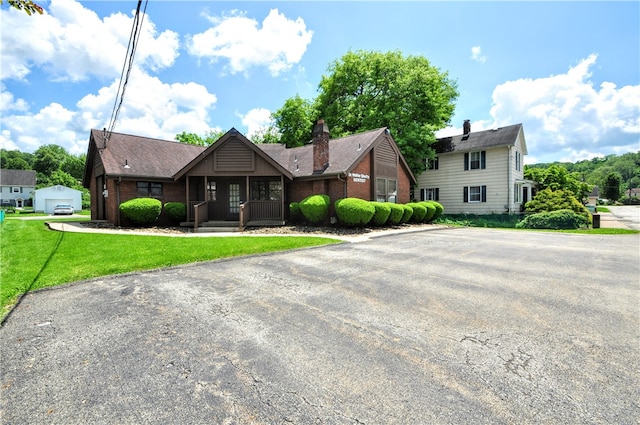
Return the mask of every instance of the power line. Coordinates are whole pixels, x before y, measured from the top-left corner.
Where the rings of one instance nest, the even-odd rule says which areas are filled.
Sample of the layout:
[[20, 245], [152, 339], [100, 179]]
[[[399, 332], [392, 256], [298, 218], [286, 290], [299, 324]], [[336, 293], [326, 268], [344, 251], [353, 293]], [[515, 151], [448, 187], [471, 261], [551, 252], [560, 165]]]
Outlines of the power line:
[[132, 68], [135, 55], [137, 49], [143, 21], [146, 14], [146, 9], [148, 4], [148, 0], [145, 1], [142, 17], [140, 15], [140, 11], [142, 0], [139, 0], [134, 18], [126, 53], [121, 74], [119, 85], [110, 119], [106, 138], [108, 138], [115, 128], [124, 98], [124, 96]]

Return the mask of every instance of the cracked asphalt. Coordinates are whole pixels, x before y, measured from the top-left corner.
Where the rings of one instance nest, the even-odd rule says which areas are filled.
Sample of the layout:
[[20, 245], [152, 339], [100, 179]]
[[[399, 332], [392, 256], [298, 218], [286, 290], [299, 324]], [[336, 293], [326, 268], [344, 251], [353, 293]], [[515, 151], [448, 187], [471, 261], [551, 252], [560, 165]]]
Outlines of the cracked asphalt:
[[0, 420], [3, 424], [534, 424], [600, 423], [635, 424], [640, 416], [640, 235], [590, 235], [456, 228], [380, 237], [363, 242], [204, 263], [87, 281], [27, 294], [0, 330], [1, 345]]

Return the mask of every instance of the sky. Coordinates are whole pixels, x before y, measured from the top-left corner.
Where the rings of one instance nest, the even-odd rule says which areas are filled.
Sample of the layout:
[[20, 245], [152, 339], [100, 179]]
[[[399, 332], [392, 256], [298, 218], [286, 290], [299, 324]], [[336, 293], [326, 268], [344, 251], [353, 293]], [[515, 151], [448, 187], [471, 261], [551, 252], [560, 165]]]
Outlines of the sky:
[[[470, 119], [472, 131], [523, 123], [528, 153], [524, 163], [571, 162], [614, 154], [640, 151], [640, 1], [575, 2], [387, 1], [290, 1], [280, 2], [148, 0], [134, 60], [114, 131], [169, 140], [184, 131], [200, 135], [233, 128], [249, 136], [269, 124], [271, 114], [293, 96], [314, 100], [321, 77], [328, 74], [328, 66], [349, 51], [400, 51], [404, 56], [423, 56], [456, 83], [460, 92], [450, 126], [437, 132], [438, 137], [461, 134], [463, 120]], [[75, 155], [86, 153], [90, 129], [110, 126], [138, 1], [34, 0], [45, 9], [44, 15], [29, 15], [3, 4], [0, 10], [0, 148], [32, 153], [42, 145], [57, 144]]]

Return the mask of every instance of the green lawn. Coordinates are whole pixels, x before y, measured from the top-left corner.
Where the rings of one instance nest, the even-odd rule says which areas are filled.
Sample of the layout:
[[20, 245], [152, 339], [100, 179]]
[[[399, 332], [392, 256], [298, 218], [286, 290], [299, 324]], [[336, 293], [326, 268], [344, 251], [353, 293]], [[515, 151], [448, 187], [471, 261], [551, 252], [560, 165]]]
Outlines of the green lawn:
[[332, 239], [317, 237], [261, 237], [240, 236], [228, 237], [178, 237], [88, 233], [71, 233], [50, 231], [45, 225], [43, 220], [25, 220], [9, 219], [0, 224], [0, 317], [4, 317], [21, 294], [31, 290], [101, 276], [164, 267], [236, 256], [263, 253], [329, 244], [339, 242]]

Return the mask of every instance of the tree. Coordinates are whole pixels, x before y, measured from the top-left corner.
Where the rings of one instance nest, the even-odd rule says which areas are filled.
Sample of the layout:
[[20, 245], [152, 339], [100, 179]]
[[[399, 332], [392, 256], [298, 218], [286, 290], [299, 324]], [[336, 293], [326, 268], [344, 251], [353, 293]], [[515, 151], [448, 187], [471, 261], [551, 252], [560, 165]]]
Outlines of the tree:
[[621, 177], [619, 173], [615, 172], [610, 172], [606, 177], [604, 186], [602, 190], [602, 196], [606, 199], [613, 201], [618, 201], [621, 195], [620, 185], [621, 183]]
[[275, 125], [281, 135], [279, 142], [284, 144], [289, 148], [301, 146], [312, 140], [312, 134], [314, 123], [318, 114], [312, 102], [301, 98], [297, 95], [286, 100], [284, 106], [272, 114]]
[[[432, 66], [427, 59], [421, 56], [404, 56], [398, 51], [384, 53], [369, 51], [350, 51], [340, 59], [329, 65], [328, 75], [323, 76], [319, 85], [319, 94], [312, 106], [296, 97], [287, 101], [276, 118], [277, 126], [283, 140], [299, 144], [308, 141], [315, 120], [322, 117], [328, 124], [333, 138], [382, 127], [388, 127], [414, 174], [418, 174], [425, 169], [425, 159], [434, 153], [430, 145], [435, 142], [435, 131], [444, 127], [449, 123], [455, 107], [454, 102], [458, 96], [457, 85], [443, 72]], [[314, 118], [303, 126], [298, 122], [308, 114]], [[299, 130], [303, 135], [294, 133]]]
[[221, 137], [225, 134], [224, 132], [211, 130], [205, 136], [200, 136], [194, 133], [188, 133], [184, 131], [182, 133], [175, 135], [175, 140], [179, 142], [189, 144], [201, 146], [209, 146], [215, 142]]
[[[42, 7], [35, 3], [31, 0], [7, 0], [8, 4], [16, 9], [25, 11], [28, 15], [32, 15], [33, 13], [37, 13], [42, 15], [44, 10]], [[4, 4], [4, 0], [0, 0], [0, 4]]]
[[571, 192], [576, 199], [583, 200], [591, 191], [593, 187], [582, 180], [580, 174], [576, 172], [569, 173], [564, 166], [553, 164], [546, 168], [536, 168], [525, 166], [524, 173], [525, 178], [538, 182], [540, 191], [549, 188], [553, 191], [562, 190]]

